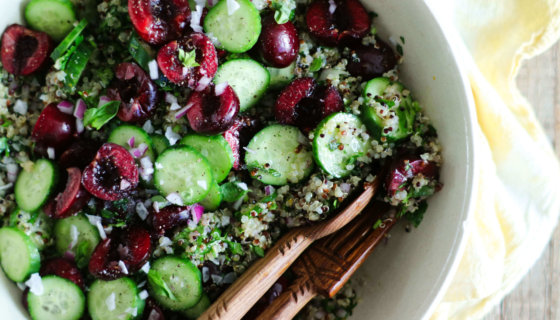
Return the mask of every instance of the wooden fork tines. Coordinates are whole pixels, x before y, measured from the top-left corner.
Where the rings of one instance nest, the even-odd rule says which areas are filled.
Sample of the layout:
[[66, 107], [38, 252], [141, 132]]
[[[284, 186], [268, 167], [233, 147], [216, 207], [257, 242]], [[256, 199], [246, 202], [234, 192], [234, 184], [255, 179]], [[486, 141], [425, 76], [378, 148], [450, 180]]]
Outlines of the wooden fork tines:
[[[376, 203], [367, 207], [357, 218], [344, 228], [334, 234], [315, 243], [297, 259], [291, 270], [298, 276], [293, 284], [267, 307], [258, 319], [262, 320], [279, 319], [291, 319], [314, 297], [319, 294], [332, 298], [344, 285], [370, 254], [374, 248], [387, 233], [396, 222], [396, 218], [383, 218], [389, 207], [381, 203]], [[374, 229], [374, 225], [381, 218], [382, 224]]]

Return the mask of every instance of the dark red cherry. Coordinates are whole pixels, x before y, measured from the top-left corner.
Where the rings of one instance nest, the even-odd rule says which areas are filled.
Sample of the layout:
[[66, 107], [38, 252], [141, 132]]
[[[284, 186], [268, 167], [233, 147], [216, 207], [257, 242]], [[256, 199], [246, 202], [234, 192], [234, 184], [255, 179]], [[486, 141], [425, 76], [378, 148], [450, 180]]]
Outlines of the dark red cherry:
[[208, 87], [217, 70], [218, 64], [217, 52], [211, 40], [205, 34], [194, 32], [178, 40], [170, 42], [161, 48], [158, 52], [157, 59], [158, 65], [164, 75], [173, 83], [187, 86], [197, 91], [201, 91]]
[[328, 86], [317, 85], [313, 78], [297, 78], [280, 93], [275, 105], [275, 117], [280, 123], [292, 125], [296, 125], [303, 129], [310, 129], [329, 114], [342, 110], [343, 106], [343, 101], [337, 90], [333, 86]]
[[10, 73], [17, 75], [29, 75], [42, 68], [49, 59], [49, 56], [53, 48], [53, 44], [51, 38], [45, 33], [31, 30], [17, 24], [12, 24], [6, 28], [2, 36], [1, 57], [3, 68]]
[[59, 158], [58, 163], [61, 168], [66, 169], [72, 167], [76, 167], [82, 169], [86, 167], [94, 158], [100, 146], [100, 144], [95, 141], [91, 140], [80, 140], [73, 143], [61, 154]]
[[179, 38], [187, 27], [190, 17], [190, 9], [188, 0], [128, 0], [128, 11], [134, 28], [143, 39], [153, 45], [161, 45], [172, 40]]
[[54, 148], [57, 152], [63, 150], [74, 141], [77, 134], [75, 125], [76, 121], [74, 117], [59, 110], [55, 103], [51, 103], [43, 109], [32, 131], [32, 138], [36, 143], [37, 148], [40, 150], [47, 150], [47, 148]]
[[67, 279], [71, 281], [77, 285], [83, 290], [85, 289], [85, 285], [83, 277], [81, 273], [76, 265], [73, 261], [68, 260], [64, 258], [54, 258], [42, 263], [39, 273], [41, 275], [39, 276], [54, 275]]
[[247, 146], [252, 137], [263, 127], [261, 122], [254, 118], [246, 116], [237, 117], [230, 128], [222, 134], [230, 146], [233, 152], [234, 160], [233, 168], [238, 171], [241, 167], [241, 159], [243, 159], [244, 150], [243, 147]]
[[369, 32], [370, 28], [370, 21], [368, 13], [359, 0], [316, 0], [310, 5], [306, 14], [306, 21], [308, 30], [321, 44], [329, 46], [335, 46], [341, 44], [355, 44]]
[[159, 235], [163, 235], [167, 231], [177, 226], [186, 225], [191, 219], [190, 207], [184, 206], [170, 205], [156, 211], [154, 210], [151, 212], [149, 217], [147, 218], [148, 222], [156, 232]]
[[134, 226], [123, 230], [116, 230], [106, 239], [99, 243], [92, 254], [88, 267], [90, 274], [97, 278], [105, 280], [113, 280], [133, 273], [139, 270], [146, 262], [149, 258], [151, 253], [151, 239], [148, 231], [138, 226]]
[[274, 13], [270, 12], [262, 17], [262, 30], [256, 46], [259, 53], [263, 60], [272, 67], [281, 68], [287, 67], [296, 60], [299, 49], [299, 39], [297, 31], [294, 25], [289, 21], [283, 24], [278, 24], [274, 18]]
[[196, 91], [192, 92], [187, 102], [188, 110], [186, 114], [192, 129], [198, 133], [209, 134], [218, 134], [227, 130], [233, 123], [239, 111], [239, 100], [233, 89], [228, 85], [217, 94], [213, 85], [202, 91]]
[[85, 168], [82, 178], [82, 183], [86, 190], [97, 198], [104, 200], [115, 201], [125, 197], [131, 191], [135, 189], [138, 183], [138, 169], [132, 156], [126, 149], [121, 146], [111, 143], [105, 143], [98, 151], [94, 160]]
[[404, 189], [406, 183], [420, 174], [427, 178], [434, 178], [438, 173], [438, 167], [434, 162], [426, 161], [416, 156], [403, 156], [394, 161], [391, 166], [385, 182], [385, 186], [389, 196], [394, 196], [399, 191]]
[[381, 40], [377, 39], [375, 46], [370, 45], [368, 46], [359, 45], [353, 48], [350, 53], [351, 53], [352, 57], [348, 59], [348, 63], [347, 68], [351, 75], [356, 76], [361, 76], [365, 81], [377, 77], [382, 76], [385, 72], [389, 71], [395, 67], [397, 60], [393, 51], [386, 43]]
[[164, 314], [162, 310], [155, 300], [155, 299], [149, 297], [145, 300], [145, 304], [144, 311], [142, 317], [143, 320], [165, 320], [165, 318]]
[[117, 100], [121, 102], [118, 114], [119, 119], [126, 122], [139, 122], [146, 119], [151, 116], [154, 112], [160, 96], [155, 85], [146, 72], [135, 63], [125, 62], [118, 65], [115, 70], [115, 78], [107, 91], [108, 97], [112, 100]]
[[86, 205], [90, 198], [90, 194], [83, 188], [81, 181], [82, 175], [80, 169], [73, 167], [67, 169], [68, 177], [67, 183], [65, 189], [55, 197], [56, 204], [55, 213], [51, 218], [62, 219], [73, 215], [78, 212]]

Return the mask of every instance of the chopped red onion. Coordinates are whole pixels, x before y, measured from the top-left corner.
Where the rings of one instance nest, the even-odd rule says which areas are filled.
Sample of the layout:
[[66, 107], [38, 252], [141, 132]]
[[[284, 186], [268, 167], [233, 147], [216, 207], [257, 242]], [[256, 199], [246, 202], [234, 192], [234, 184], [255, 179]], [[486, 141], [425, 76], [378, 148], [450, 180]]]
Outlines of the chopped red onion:
[[351, 189], [351, 185], [348, 183], [342, 183], [341, 185], [340, 183], [340, 188], [342, 192], [347, 193], [349, 193]]
[[133, 148], [135, 143], [135, 137], [133, 136], [128, 140], [128, 144], [130, 148]]
[[183, 117], [193, 105], [191, 102], [184, 107], [178, 111], [177, 112], [175, 116], [176, 119], [179, 119]]
[[74, 260], [75, 258], [75, 254], [71, 251], [69, 250], [64, 253], [63, 257], [69, 260]]
[[79, 119], [83, 119], [87, 106], [84, 100], [80, 99], [78, 99], [77, 103], [76, 101], [76, 106], [74, 110], [74, 116]]
[[218, 83], [215, 87], [215, 92], [216, 96], [219, 96], [223, 94], [228, 85], [227, 81], [219, 84]]
[[191, 213], [194, 218], [194, 219], [197, 224], [200, 220], [204, 212], [204, 208], [202, 205], [198, 204], [195, 204], [191, 206]]
[[71, 102], [67, 101], [60, 101], [62, 102], [58, 103], [57, 108], [63, 113], [71, 115], [73, 112], [74, 105]]
[[264, 190], [265, 190], [265, 194], [268, 196], [274, 193], [275, 189], [273, 186], [267, 185]]
[[[140, 158], [144, 156], [148, 149], [148, 145], [144, 143], [142, 143], [136, 148], [132, 148], [130, 151], [131, 154], [136, 158]], [[130, 144], [130, 141], [129, 142]]]
[[212, 78], [207, 76], [203, 76], [199, 81], [197, 86], [195, 90], [197, 91], [201, 91], [207, 88], [210, 83], [212, 79]]
[[151, 60], [148, 64], [149, 70], [150, 79], [155, 80], [159, 78], [159, 72], [158, 65], [156, 61], [157, 60]]
[[84, 132], [84, 124], [82, 119], [78, 118], [76, 118], [76, 130], [78, 134], [80, 134]]
[[51, 147], [48, 147], [47, 150], [47, 154], [49, 159], [54, 160], [55, 158], [55, 149]]
[[99, 102], [98, 107], [102, 106], [112, 101], [109, 97], [105, 96], [101, 96], [99, 100]]
[[172, 94], [168, 92], [166, 92], [165, 97], [165, 101], [170, 104], [177, 103], [178, 101], [176, 97]]

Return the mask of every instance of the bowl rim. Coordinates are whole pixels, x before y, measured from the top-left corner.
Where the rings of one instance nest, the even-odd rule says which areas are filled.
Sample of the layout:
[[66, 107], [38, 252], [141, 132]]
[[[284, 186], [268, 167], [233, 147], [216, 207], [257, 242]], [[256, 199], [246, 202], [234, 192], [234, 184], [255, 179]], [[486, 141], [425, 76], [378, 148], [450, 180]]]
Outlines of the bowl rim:
[[458, 78], [463, 89], [466, 102], [468, 107], [465, 116], [465, 121], [466, 131], [469, 133], [466, 138], [467, 153], [467, 158], [465, 164], [467, 168], [465, 186], [463, 197], [464, 200], [460, 211], [462, 224], [458, 229], [454, 241], [453, 249], [447, 254], [447, 260], [435, 282], [432, 292], [427, 293], [427, 296], [434, 296], [426, 311], [422, 317], [423, 320], [429, 319], [443, 298], [455, 276], [456, 272], [463, 257], [474, 218], [476, 196], [478, 192], [479, 166], [479, 161], [475, 154], [478, 142], [476, 136], [478, 133], [476, 108], [473, 94], [466, 68], [460, 63], [461, 59], [472, 59], [467, 54], [467, 49], [454, 26], [452, 26], [449, 20], [441, 18], [436, 12], [434, 1], [421, 0], [424, 6], [425, 6], [430, 17], [435, 23], [449, 47], [452, 57], [454, 72], [458, 73]]

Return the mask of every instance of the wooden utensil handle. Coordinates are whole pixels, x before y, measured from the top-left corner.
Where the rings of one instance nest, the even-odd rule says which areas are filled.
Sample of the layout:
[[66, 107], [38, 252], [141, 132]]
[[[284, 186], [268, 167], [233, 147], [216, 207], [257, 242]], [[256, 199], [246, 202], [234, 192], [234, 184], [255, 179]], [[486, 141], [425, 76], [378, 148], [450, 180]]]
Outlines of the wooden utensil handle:
[[288, 320], [293, 319], [302, 308], [313, 298], [317, 295], [315, 288], [311, 280], [307, 277], [298, 277], [291, 286], [273, 301], [259, 316], [256, 320]]
[[258, 260], [218, 298], [211, 307], [202, 314], [199, 320], [240, 320], [266, 292], [286, 270], [301, 254], [312, 242], [313, 240], [299, 230], [293, 230], [280, 239], [267, 253], [264, 258]]

